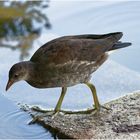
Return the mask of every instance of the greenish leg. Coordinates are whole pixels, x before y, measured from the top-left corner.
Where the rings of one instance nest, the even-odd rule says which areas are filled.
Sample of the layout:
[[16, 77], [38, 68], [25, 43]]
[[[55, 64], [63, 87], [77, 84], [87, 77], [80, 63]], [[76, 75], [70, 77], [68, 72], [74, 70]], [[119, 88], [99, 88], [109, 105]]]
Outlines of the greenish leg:
[[95, 107], [94, 109], [91, 109], [79, 111], [68, 111], [60, 110], [61, 108], [62, 102], [66, 93], [67, 89], [67, 87], [62, 87], [62, 91], [60, 97], [54, 110], [55, 111], [51, 110], [42, 110], [38, 108], [33, 108], [34, 110], [44, 113], [43, 115], [32, 118], [34, 119], [28, 124], [32, 124], [36, 122], [36, 120], [49, 115], [51, 113], [53, 113], [52, 118], [54, 118], [56, 116], [58, 112], [63, 112], [65, 114], [89, 114], [93, 112], [94, 110], [96, 114], [96, 111], [100, 110], [101, 107], [108, 110], [112, 110], [111, 109], [100, 105], [99, 102], [97, 95], [95, 86], [93, 84], [89, 83], [85, 83], [90, 89], [92, 93]]
[[34, 117], [32, 121], [28, 123], [30, 124], [28, 125], [33, 124], [37, 121], [37, 120], [42, 118], [43, 117], [47, 116], [51, 113], [53, 113], [52, 118], [53, 119], [60, 111], [62, 103], [63, 100], [67, 90], [67, 87], [62, 87], [62, 89], [60, 97], [54, 110], [55, 111], [51, 110], [43, 110], [39, 108], [32, 108], [33, 110], [38, 111], [43, 113], [45, 114]]
[[92, 93], [95, 107], [96, 110], [99, 110], [100, 108], [99, 100], [98, 99], [95, 86], [93, 84], [89, 83], [85, 83], [90, 89]]
[[62, 89], [61, 94], [56, 106], [54, 111], [57, 112], [59, 112], [61, 108], [62, 102], [66, 93], [67, 89], [67, 87], [62, 87]]

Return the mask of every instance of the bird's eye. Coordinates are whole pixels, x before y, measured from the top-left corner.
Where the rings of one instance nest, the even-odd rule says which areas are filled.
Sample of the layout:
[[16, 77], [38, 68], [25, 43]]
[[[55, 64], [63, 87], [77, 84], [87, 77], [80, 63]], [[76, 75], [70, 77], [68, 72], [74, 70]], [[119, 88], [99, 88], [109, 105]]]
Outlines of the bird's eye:
[[17, 78], [18, 76], [18, 74], [15, 74], [14, 77]]

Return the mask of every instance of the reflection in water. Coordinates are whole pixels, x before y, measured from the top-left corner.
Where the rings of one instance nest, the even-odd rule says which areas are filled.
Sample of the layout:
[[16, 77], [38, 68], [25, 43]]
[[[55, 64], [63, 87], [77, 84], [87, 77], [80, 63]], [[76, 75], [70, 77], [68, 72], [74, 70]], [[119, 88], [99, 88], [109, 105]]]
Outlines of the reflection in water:
[[[45, 10], [48, 6], [48, 1], [45, 2], [41, 1], [23, 1], [25, 2], [19, 1], [15, 1], [7, 2], [1, 1], [0, 4], [0, 19], [1, 17], [0, 24], [0, 47], [4, 47], [9, 48], [13, 50], [18, 49], [20, 49], [21, 52], [20, 59], [22, 59], [28, 55], [28, 49], [33, 46], [33, 41], [38, 38], [41, 32], [41, 30], [43, 27], [48, 28], [50, 28], [50, 24], [48, 19], [45, 13], [42, 12], [42, 8]], [[35, 26], [35, 24], [38, 24], [38, 27]], [[13, 42], [11, 43], [10, 41], [14, 41], [14, 44]]]
[[[41, 42], [40, 46], [35, 42], [34, 47], [30, 51], [31, 55], [43, 44], [50, 40], [59, 36], [70, 34], [102, 33], [105, 33], [115, 31], [123, 31], [124, 33], [123, 41], [129, 41], [134, 44], [130, 47], [116, 51], [110, 58], [98, 71], [93, 74], [92, 81], [95, 85], [97, 89], [98, 95], [102, 104], [113, 99], [131, 92], [140, 89], [140, 73], [139, 75], [140, 67], [140, 61], [138, 61], [139, 56], [140, 48], [138, 44], [140, 44], [139, 35], [138, 25], [140, 24], [140, 2], [108, 2], [78, 1], [58, 1], [51, 1], [51, 6], [48, 10], [48, 15], [51, 19], [51, 23], [54, 27], [50, 30], [48, 30], [47, 34], [43, 34], [37, 39]], [[4, 61], [0, 65], [0, 88], [1, 90], [0, 95], [3, 95], [12, 100], [12, 102], [7, 102], [7, 100], [0, 96], [0, 138], [36, 138], [51, 138], [51, 135], [36, 125], [30, 126], [26, 125], [29, 120], [30, 120], [29, 116], [17, 111], [17, 107], [13, 107], [13, 101], [20, 103], [25, 103], [33, 105], [40, 105], [46, 108], [51, 108], [55, 106], [60, 94], [60, 89], [56, 88], [52, 89], [42, 89], [42, 90], [31, 87], [24, 82], [20, 82], [16, 84], [11, 89], [7, 94], [4, 91], [7, 80], [8, 71], [12, 65], [18, 61], [18, 51], [13, 51], [13, 52], [9, 49], [1, 48], [0, 55], [0, 60]], [[81, 109], [86, 108], [92, 105], [92, 98], [91, 93], [86, 86], [81, 85], [77, 85], [68, 89], [68, 92], [64, 100], [62, 108], [71, 109]], [[118, 62], [118, 63], [112, 61], [112, 59]], [[11, 129], [8, 129], [10, 124]], [[7, 43], [3, 41], [2, 43]], [[25, 52], [29, 49], [27, 48]], [[137, 70], [138, 72], [134, 71]]]

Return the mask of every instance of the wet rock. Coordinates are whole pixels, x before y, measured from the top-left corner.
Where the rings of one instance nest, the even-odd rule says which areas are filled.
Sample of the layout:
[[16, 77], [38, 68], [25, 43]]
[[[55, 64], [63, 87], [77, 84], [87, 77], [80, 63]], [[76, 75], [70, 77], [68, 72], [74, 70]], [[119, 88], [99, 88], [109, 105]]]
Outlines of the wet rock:
[[113, 110], [107, 110], [103, 108], [99, 112], [95, 113], [94, 112], [87, 114], [65, 114], [61, 112], [52, 118], [52, 112], [47, 112], [44, 110], [39, 110], [39, 108], [35, 108], [29, 107], [26, 109], [22, 106], [30, 115], [34, 118], [41, 115], [42, 117], [35, 120], [34, 122], [39, 124], [43, 126], [44, 128], [48, 129], [55, 135], [59, 138], [64, 138], [85, 139], [140, 139], [140, 92], [136, 92], [138, 93], [129, 94], [125, 96], [105, 104], [104, 106], [106, 106], [112, 109]]

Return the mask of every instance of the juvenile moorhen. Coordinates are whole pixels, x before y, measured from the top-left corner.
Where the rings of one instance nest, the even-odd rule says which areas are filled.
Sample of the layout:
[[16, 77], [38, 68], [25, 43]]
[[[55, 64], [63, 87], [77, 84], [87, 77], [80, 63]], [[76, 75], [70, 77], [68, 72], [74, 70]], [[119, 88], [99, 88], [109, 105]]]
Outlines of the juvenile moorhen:
[[122, 32], [116, 32], [102, 35], [98, 35], [88, 34], [84, 35], [66, 36], [55, 39], [45, 44], [37, 50], [31, 58], [30, 61], [26, 61], [18, 63], [12, 66], [9, 72], [9, 80], [5, 89], [8, 90], [12, 84], [21, 80], [24, 80], [32, 86], [38, 88], [45, 88], [62, 87], [61, 95], [55, 108], [54, 112], [59, 112], [61, 107], [62, 102], [67, 90], [67, 87], [82, 83], [86, 84], [91, 90], [93, 97], [96, 111], [100, 109], [100, 105], [96, 94], [96, 90], [93, 84], [89, 82], [92, 73], [96, 71], [99, 67], [99, 66], [103, 64], [108, 57], [108, 52], [114, 50], [129, 46], [132, 44], [127, 42], [123, 43], [119, 41], [122, 36]]

